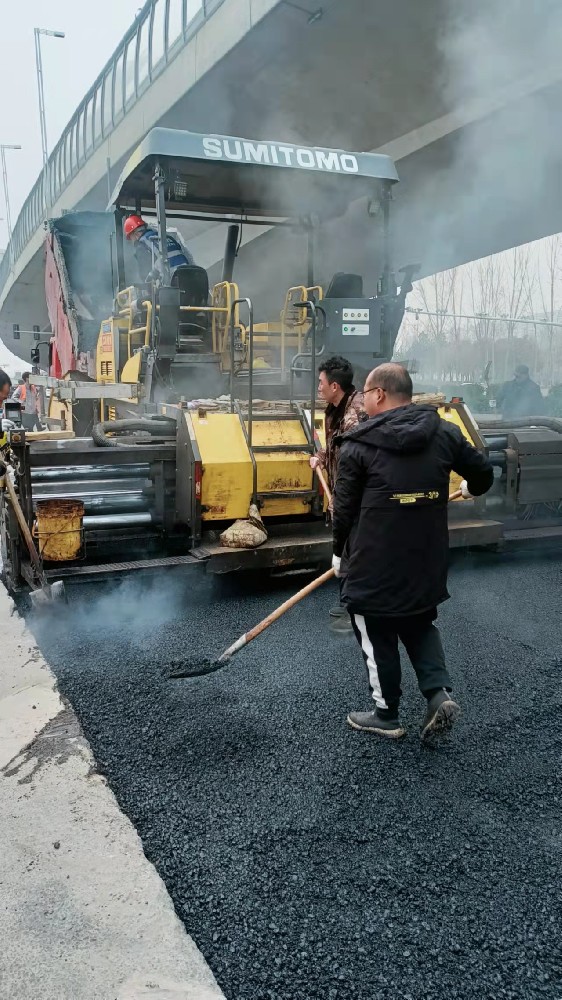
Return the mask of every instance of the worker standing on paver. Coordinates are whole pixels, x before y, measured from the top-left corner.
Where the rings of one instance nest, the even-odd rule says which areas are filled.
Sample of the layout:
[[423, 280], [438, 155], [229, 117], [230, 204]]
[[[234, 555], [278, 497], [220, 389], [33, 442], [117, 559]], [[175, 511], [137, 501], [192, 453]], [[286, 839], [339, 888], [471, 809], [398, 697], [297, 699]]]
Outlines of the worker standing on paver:
[[405, 646], [428, 704], [421, 731], [424, 740], [449, 729], [460, 711], [450, 694], [452, 687], [437, 626], [437, 606], [447, 599], [449, 478], [452, 469], [463, 478], [462, 490], [464, 498], [484, 494], [493, 484], [493, 469], [486, 456], [468, 443], [457, 427], [442, 420], [433, 406], [412, 404], [412, 381], [403, 365], [388, 363], [375, 368], [367, 378], [364, 390], [364, 405], [369, 418], [337, 442], [341, 447], [333, 515], [333, 565], [337, 576], [342, 576], [342, 556], [346, 556], [346, 571], [342, 579], [342, 601], [351, 614], [352, 625], [366, 662], [375, 710], [349, 713], [348, 722], [353, 728], [395, 739], [406, 734], [399, 720], [401, 672], [398, 640]]
[[[349, 361], [340, 356], [333, 356], [324, 361], [319, 367], [318, 395], [326, 402], [325, 421], [325, 447], [318, 450], [317, 454], [310, 459], [311, 468], [319, 467], [326, 471], [328, 483], [332, 494], [336, 483], [339, 455], [339, 446], [335, 442], [337, 438], [356, 427], [358, 423], [367, 417], [363, 404], [363, 394], [354, 387], [353, 380], [353, 368]], [[330, 616], [338, 621], [338, 625], [341, 630], [352, 629], [347, 609], [340, 603], [330, 611]], [[327, 510], [332, 516], [332, 501]]]
[[[148, 225], [140, 215], [131, 215], [124, 222], [124, 233], [127, 239], [135, 244], [135, 253], [141, 282], [146, 281], [149, 274], [157, 273], [159, 268], [160, 239], [157, 230]], [[188, 249], [173, 236], [168, 233], [166, 237], [167, 244], [166, 253], [171, 279], [178, 269], [194, 265], [194, 258]]]

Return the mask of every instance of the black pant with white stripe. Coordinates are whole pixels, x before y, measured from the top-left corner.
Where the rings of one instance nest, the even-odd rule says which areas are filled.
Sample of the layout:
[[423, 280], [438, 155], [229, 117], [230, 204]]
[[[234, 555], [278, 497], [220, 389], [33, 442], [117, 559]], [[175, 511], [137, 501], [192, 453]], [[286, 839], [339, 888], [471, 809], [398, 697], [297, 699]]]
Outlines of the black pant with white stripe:
[[367, 668], [373, 698], [377, 707], [383, 715], [394, 717], [397, 712], [401, 693], [401, 668], [398, 641], [402, 641], [416, 673], [420, 690], [426, 696], [441, 688], [452, 689], [450, 678], [447, 670], [439, 631], [434, 623], [437, 617], [437, 609], [420, 614], [401, 617], [381, 617], [352, 613], [351, 618], [355, 634], [361, 647]]

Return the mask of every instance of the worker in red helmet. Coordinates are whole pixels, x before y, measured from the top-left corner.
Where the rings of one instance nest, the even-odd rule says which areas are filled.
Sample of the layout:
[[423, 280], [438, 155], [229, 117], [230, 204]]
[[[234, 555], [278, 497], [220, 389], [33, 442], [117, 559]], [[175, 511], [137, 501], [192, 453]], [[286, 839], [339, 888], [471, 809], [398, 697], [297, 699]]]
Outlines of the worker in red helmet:
[[[135, 244], [135, 255], [139, 269], [140, 282], [145, 283], [149, 275], [160, 274], [160, 241], [158, 233], [154, 228], [147, 225], [141, 216], [136, 214], [128, 217], [124, 223], [124, 233], [127, 239]], [[194, 265], [193, 255], [172, 234], [167, 234], [167, 256], [171, 279], [178, 269]]]

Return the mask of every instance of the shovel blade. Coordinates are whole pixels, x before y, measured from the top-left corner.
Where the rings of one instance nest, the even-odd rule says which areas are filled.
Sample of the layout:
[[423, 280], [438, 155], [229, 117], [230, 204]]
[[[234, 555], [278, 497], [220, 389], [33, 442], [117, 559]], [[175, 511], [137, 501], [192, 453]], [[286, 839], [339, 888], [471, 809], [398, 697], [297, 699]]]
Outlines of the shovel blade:
[[52, 584], [46, 584], [43, 588], [31, 591], [30, 596], [33, 607], [37, 609], [43, 608], [47, 605], [60, 602], [66, 602], [67, 600], [63, 581], [56, 581]]
[[66, 604], [68, 602], [64, 584], [62, 580], [51, 583], [49, 588], [50, 592], [51, 600], [56, 601], [62, 601]]

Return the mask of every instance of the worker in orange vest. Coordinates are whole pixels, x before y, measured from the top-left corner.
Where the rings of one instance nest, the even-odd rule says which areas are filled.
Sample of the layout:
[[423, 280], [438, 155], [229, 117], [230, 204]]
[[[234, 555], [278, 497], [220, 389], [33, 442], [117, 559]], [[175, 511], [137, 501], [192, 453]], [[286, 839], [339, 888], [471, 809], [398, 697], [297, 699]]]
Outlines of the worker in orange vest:
[[22, 422], [24, 429], [33, 431], [37, 424], [37, 391], [35, 387], [29, 384], [30, 372], [25, 372], [22, 377], [22, 383], [18, 385], [12, 394], [12, 399], [20, 401], [22, 410]]

